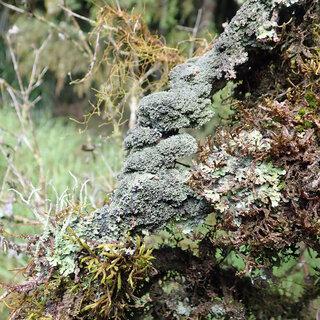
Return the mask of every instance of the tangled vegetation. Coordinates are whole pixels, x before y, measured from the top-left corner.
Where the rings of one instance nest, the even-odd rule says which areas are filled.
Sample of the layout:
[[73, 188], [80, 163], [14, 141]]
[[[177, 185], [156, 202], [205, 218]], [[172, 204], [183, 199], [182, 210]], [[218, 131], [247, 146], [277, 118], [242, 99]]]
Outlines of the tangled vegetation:
[[319, 80], [320, 70], [319, 49], [320, 41], [318, 11], [313, 7], [303, 16], [314, 24], [303, 23], [295, 27], [284, 26], [282, 32], [277, 55], [270, 57], [267, 64], [258, 65], [253, 77], [244, 79], [242, 84], [237, 87], [235, 94], [239, 96], [235, 106], [236, 112], [234, 123], [228, 128], [220, 128], [211, 141], [204, 144], [199, 155], [199, 164], [193, 174], [191, 184], [213, 204], [223, 221], [222, 229], [230, 230], [231, 239], [239, 246], [246, 244], [260, 251], [260, 246], [280, 249], [303, 241], [308, 246], [318, 251], [319, 231], [319, 157], [320, 153], [319, 138], [319, 109], [320, 101]]

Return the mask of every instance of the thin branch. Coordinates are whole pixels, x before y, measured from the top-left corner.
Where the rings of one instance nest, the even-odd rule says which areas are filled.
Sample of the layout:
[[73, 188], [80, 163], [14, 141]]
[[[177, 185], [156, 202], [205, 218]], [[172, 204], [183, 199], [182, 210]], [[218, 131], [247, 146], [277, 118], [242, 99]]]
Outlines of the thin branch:
[[202, 9], [199, 9], [198, 11], [195, 25], [192, 31], [192, 41], [191, 46], [189, 52], [189, 57], [192, 57], [194, 52], [195, 40], [196, 39], [199, 28], [201, 21], [202, 13]]
[[93, 57], [90, 63], [89, 69], [85, 76], [81, 79], [72, 81], [71, 84], [77, 84], [82, 83], [87, 79], [93, 74], [93, 70], [97, 60], [97, 55], [99, 51], [100, 43], [100, 37], [101, 31], [100, 29], [97, 33], [96, 40]]
[[6, 7], [14, 11], [21, 13], [26, 13], [26, 11], [13, 5], [6, 3], [0, 0], [0, 4], [1, 4]]
[[31, 75], [29, 81], [28, 87], [26, 91], [26, 94], [29, 96], [32, 90], [35, 88], [34, 85], [39, 83], [40, 84], [39, 80], [43, 77], [48, 68], [47, 67], [42, 70], [36, 77], [39, 60], [40, 56], [42, 52], [45, 48], [50, 40], [52, 35], [50, 33], [49, 35], [41, 45], [40, 47], [41, 48], [35, 49], [35, 55], [34, 62], [32, 68]]
[[[4, 292], [0, 297], [0, 302], [1, 302], [7, 297], [8, 297], [11, 292], [11, 291], [8, 290]], [[1, 0], [0, 0], [0, 4], [1, 2]]]
[[66, 11], [69, 16], [72, 16], [78, 18], [87, 22], [93, 25], [94, 27], [96, 24], [96, 22], [95, 21], [84, 16], [78, 14], [74, 12], [68, 8], [60, 4], [58, 4], [59, 7], [65, 11]]
[[8, 45], [9, 50], [11, 58], [15, 72], [19, 85], [22, 95], [24, 95], [25, 91], [19, 69], [19, 66], [15, 55], [13, 49], [11, 41], [9, 36], [7, 34], [6, 38]]

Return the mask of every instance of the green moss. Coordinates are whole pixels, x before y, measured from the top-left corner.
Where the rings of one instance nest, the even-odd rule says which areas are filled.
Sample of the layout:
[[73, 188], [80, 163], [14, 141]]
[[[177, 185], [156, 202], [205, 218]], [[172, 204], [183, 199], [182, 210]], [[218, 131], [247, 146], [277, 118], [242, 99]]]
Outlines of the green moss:
[[311, 91], [307, 91], [305, 95], [305, 98], [310, 108], [312, 108], [314, 110], [318, 108], [319, 106], [319, 99], [317, 99], [316, 95]]
[[[56, 317], [57, 308], [60, 317], [67, 316], [85, 319], [105, 319], [110, 317], [116, 319], [123, 318], [126, 311], [135, 299], [135, 292], [140, 284], [146, 281], [147, 275], [152, 269], [152, 250], [146, 248], [139, 238], [133, 239], [128, 238], [127, 242], [109, 243], [104, 243], [97, 245], [89, 245], [73, 233], [74, 242], [78, 244], [77, 253], [74, 257], [76, 267], [72, 274], [67, 273], [63, 265], [58, 265], [47, 279], [43, 279], [43, 283], [38, 284], [31, 290], [27, 289], [26, 293], [14, 294], [8, 298], [8, 303], [22, 319], [50, 319]], [[73, 246], [71, 252], [75, 253]]]

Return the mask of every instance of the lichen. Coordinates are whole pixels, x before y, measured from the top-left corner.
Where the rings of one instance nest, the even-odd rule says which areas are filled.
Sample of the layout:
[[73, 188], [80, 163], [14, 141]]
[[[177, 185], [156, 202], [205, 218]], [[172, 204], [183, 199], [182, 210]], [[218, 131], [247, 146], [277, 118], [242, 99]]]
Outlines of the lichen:
[[[191, 59], [171, 70], [169, 90], [152, 94], [143, 98], [139, 106], [137, 127], [130, 131], [125, 139], [124, 144], [127, 151], [127, 157], [118, 180], [118, 187], [112, 195], [110, 204], [94, 212], [89, 218], [79, 219], [73, 223], [72, 228], [83, 238], [100, 242], [117, 240], [123, 237], [127, 232], [136, 233], [159, 230], [169, 223], [185, 222], [185, 226], [195, 225], [202, 222], [210, 210], [209, 203], [214, 203], [216, 210], [223, 212], [229, 209], [235, 213], [240, 207], [244, 212], [252, 205], [261, 206], [270, 202], [272, 207], [276, 207], [281, 199], [281, 178], [284, 173], [283, 169], [265, 161], [258, 162], [253, 166], [251, 157], [239, 157], [228, 150], [238, 148], [241, 152], [266, 151], [269, 147], [269, 140], [254, 131], [248, 132], [242, 131], [239, 136], [230, 140], [227, 146], [212, 153], [226, 163], [219, 168], [215, 166], [213, 157], [202, 169], [214, 179], [217, 190], [211, 186], [199, 195], [187, 183], [190, 176], [190, 170], [180, 164], [181, 158], [188, 158], [197, 152], [196, 140], [190, 134], [180, 133], [181, 129], [200, 126], [209, 120], [214, 112], [211, 107], [212, 94], [222, 88], [229, 80], [241, 75], [253, 52], [261, 50], [269, 52], [275, 47], [276, 37], [261, 40], [261, 28], [267, 27], [268, 32], [277, 32], [278, 12], [285, 6], [289, 7], [294, 4], [289, 1], [276, 2], [249, 0], [244, 4], [219, 38], [214, 44], [211, 50], [202, 56]], [[71, 245], [64, 245], [61, 237], [57, 235], [55, 251], [51, 259], [52, 266], [59, 266], [64, 274], [72, 271], [72, 260], [77, 249]], [[238, 203], [237, 197], [242, 197], [242, 202]], [[249, 183], [248, 187], [241, 187], [245, 183]], [[266, 181], [260, 181], [266, 177]]]
[[[266, 1], [248, 0], [240, 9], [210, 50], [202, 56], [188, 60], [185, 64], [176, 66], [170, 73], [169, 90], [153, 93], [141, 99], [138, 110], [137, 127], [130, 131], [125, 140], [127, 155], [122, 173], [120, 174], [118, 187], [112, 197], [110, 206], [97, 211], [97, 221], [102, 224], [100, 237], [116, 238], [126, 230], [137, 232], [147, 229], [151, 231], [163, 227], [168, 221], [184, 219], [199, 221], [208, 213], [208, 207], [205, 200], [197, 196], [193, 190], [186, 184], [188, 173], [186, 168], [176, 168], [181, 158], [196, 153], [195, 139], [186, 134], [180, 134], [181, 129], [197, 127], [202, 125], [210, 119], [214, 113], [211, 107], [212, 94], [218, 91], [231, 79], [235, 79], [247, 63], [249, 63], [253, 52], [262, 51], [271, 52], [279, 39], [276, 37], [279, 17], [278, 13], [282, 8], [294, 5], [292, 1]], [[277, 201], [277, 188], [265, 190], [264, 202], [270, 195], [275, 205]], [[262, 28], [274, 36], [261, 37]], [[299, 0], [300, 5], [305, 1]], [[262, 193], [258, 198], [263, 199]]]
[[281, 168], [275, 167], [271, 162], [261, 161], [255, 161], [251, 155], [270, 150], [271, 147], [269, 139], [263, 138], [262, 134], [256, 130], [250, 131], [241, 131], [236, 137], [229, 139], [219, 147], [214, 146], [207, 158], [196, 167], [190, 182], [213, 206], [214, 209], [221, 213], [228, 212], [233, 214], [237, 219], [243, 214], [250, 211], [253, 206], [261, 207], [271, 205], [271, 207], [277, 207], [280, 201], [286, 201], [280, 191], [283, 189], [282, 181], [282, 177], [286, 172]]
[[[134, 231], [136, 227], [140, 232], [144, 230], [153, 230], [162, 227], [164, 222], [189, 220], [200, 221], [203, 216], [208, 212], [208, 207], [186, 184], [189, 175], [179, 169], [167, 169], [154, 173], [145, 173], [135, 172], [130, 174], [126, 174], [119, 182], [119, 186], [114, 195], [117, 199], [116, 203], [111, 203], [109, 207], [98, 210], [95, 224], [100, 226], [100, 234], [110, 237], [109, 233], [112, 232], [112, 236], [116, 238], [122, 235], [128, 229]], [[104, 210], [109, 210], [108, 215], [104, 214]]]
[[126, 149], [128, 149], [132, 150], [142, 148], [147, 146], [152, 145], [160, 141], [162, 135], [161, 134], [158, 130], [149, 128], [147, 127], [137, 127], [129, 131], [127, 136], [124, 141], [124, 145]]
[[170, 137], [166, 139], [161, 140], [156, 146], [150, 147], [146, 147], [140, 151], [133, 152], [124, 164], [123, 173], [132, 172], [136, 172], [140, 171], [148, 173], [155, 173], [159, 171], [163, 168], [171, 168], [175, 166], [177, 160], [185, 157], [190, 156], [197, 151], [197, 143], [195, 139], [188, 134], [178, 134]]

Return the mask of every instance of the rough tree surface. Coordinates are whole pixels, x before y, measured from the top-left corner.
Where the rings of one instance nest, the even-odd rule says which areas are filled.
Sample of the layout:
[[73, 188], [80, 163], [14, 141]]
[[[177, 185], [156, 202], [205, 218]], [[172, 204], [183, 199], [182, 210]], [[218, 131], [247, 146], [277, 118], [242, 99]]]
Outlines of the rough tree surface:
[[88, 231], [89, 237], [95, 234], [104, 239], [117, 239], [127, 231], [141, 232], [143, 230], [153, 230], [163, 226], [169, 221], [187, 220], [189, 224], [198, 222], [208, 214], [208, 207], [204, 199], [196, 195], [186, 184], [189, 174], [187, 170], [178, 166], [177, 160], [195, 154], [197, 150], [197, 143], [193, 137], [186, 133], [180, 133], [182, 129], [198, 127], [209, 121], [214, 112], [211, 106], [212, 94], [222, 88], [229, 80], [236, 79], [239, 73], [248, 73], [247, 68], [260, 52], [271, 52], [278, 40], [276, 31], [279, 23], [279, 13], [283, 10], [289, 12], [306, 1], [286, 0], [249, 0], [240, 9], [209, 52], [200, 57], [192, 59], [181, 65], [176, 66], [170, 73], [170, 87], [168, 91], [153, 93], [143, 98], [140, 102], [137, 127], [130, 132], [126, 138], [124, 144], [128, 154], [123, 170], [119, 178], [119, 185], [112, 198], [111, 204], [98, 211]]

